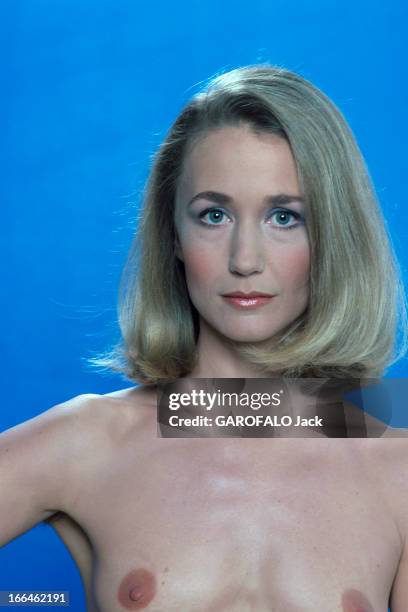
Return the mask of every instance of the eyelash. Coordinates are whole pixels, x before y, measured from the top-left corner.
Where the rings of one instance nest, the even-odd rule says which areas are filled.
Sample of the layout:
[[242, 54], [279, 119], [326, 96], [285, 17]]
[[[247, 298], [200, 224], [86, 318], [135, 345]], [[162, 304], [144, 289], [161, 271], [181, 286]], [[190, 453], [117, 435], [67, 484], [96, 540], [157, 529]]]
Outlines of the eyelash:
[[[270, 217], [272, 217], [278, 213], [283, 213], [291, 215], [300, 222], [286, 227], [284, 226], [272, 226], [276, 229], [286, 231], [297, 228], [303, 221], [302, 215], [294, 211], [288, 209], [282, 208], [274, 210]], [[218, 223], [209, 223], [202, 220], [206, 215], [211, 212], [219, 212], [224, 215], [226, 214], [223, 210], [214, 207], [210, 207], [202, 211], [198, 216], [201, 222], [208, 227], [216, 227], [224, 224]]]

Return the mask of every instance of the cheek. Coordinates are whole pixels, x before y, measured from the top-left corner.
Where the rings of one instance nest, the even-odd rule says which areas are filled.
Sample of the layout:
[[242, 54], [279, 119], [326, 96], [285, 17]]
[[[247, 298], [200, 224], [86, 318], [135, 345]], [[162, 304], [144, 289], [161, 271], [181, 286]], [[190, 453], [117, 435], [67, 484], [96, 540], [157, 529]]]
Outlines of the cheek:
[[214, 253], [212, 254], [204, 250], [198, 251], [195, 249], [183, 249], [183, 256], [186, 275], [188, 280], [193, 283], [208, 281], [213, 277], [216, 270], [214, 258]]
[[295, 249], [291, 249], [286, 252], [281, 252], [274, 260], [272, 264], [274, 270], [276, 270], [283, 284], [292, 288], [302, 287], [309, 282], [310, 266], [310, 251], [308, 245], [306, 245]]

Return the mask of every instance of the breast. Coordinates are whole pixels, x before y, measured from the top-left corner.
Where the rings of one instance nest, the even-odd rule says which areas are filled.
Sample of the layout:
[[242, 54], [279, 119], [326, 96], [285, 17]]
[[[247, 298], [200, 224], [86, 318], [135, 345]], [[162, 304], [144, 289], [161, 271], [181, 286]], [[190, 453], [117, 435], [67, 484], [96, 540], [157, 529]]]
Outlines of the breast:
[[195, 583], [187, 582], [187, 577], [179, 578], [177, 586], [170, 583], [177, 577], [171, 575], [168, 568], [161, 574], [153, 575], [150, 570], [141, 567], [132, 569], [123, 577], [115, 598], [113, 594], [99, 589], [97, 595], [99, 612], [119, 612], [125, 610], [148, 610], [152, 612], [180, 612], [180, 610], [191, 612], [271, 612], [328, 612], [382, 612], [387, 612], [387, 597], [379, 596], [374, 592], [364, 592], [360, 589], [343, 587], [339, 589], [331, 589], [328, 583], [315, 581], [309, 585], [309, 590], [282, 587], [275, 590], [272, 596], [267, 596], [261, 586], [253, 588], [245, 581], [237, 582], [231, 587], [227, 580], [224, 588], [216, 592], [212, 590], [205, 591], [202, 584], [199, 589]]
[[76, 509], [78, 521], [86, 527], [95, 551], [93, 581], [95, 596], [101, 612], [118, 612], [128, 609], [145, 609], [151, 612], [271, 612], [372, 612], [368, 606], [373, 605], [376, 612], [386, 611], [387, 598], [398, 562], [398, 538], [387, 508], [361, 466], [348, 459], [341, 461], [330, 452], [299, 454], [299, 440], [291, 440], [293, 453], [272, 453], [270, 447], [242, 447], [210, 447], [199, 440], [159, 440], [146, 449], [143, 457], [132, 457], [130, 449], [122, 449], [116, 462], [110, 459], [80, 498]]
[[154, 600], [157, 594], [157, 587], [155, 574], [147, 569], [143, 568], [137, 568], [128, 572], [121, 582], [118, 589], [117, 596], [119, 603], [123, 608], [131, 610], [138, 610], [147, 608]]

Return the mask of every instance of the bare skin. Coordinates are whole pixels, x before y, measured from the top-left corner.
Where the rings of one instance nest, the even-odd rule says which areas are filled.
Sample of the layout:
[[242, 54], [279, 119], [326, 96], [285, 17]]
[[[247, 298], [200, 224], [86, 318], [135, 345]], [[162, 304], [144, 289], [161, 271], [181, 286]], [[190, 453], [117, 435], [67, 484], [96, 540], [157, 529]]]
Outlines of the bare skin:
[[143, 609], [152, 612], [328, 612], [386, 612], [390, 598], [392, 612], [403, 612], [407, 605], [407, 574], [404, 545], [407, 528], [408, 487], [407, 442], [403, 439], [249, 439], [229, 438], [195, 439], [165, 439], [157, 437], [155, 390], [139, 387], [89, 399], [84, 410], [84, 436], [88, 438], [88, 457], [78, 462], [77, 485], [70, 507], [48, 519], [73, 554], [82, 573], [90, 612], [114, 612]]
[[[81, 402], [74, 423], [65, 415], [65, 430], [49, 425], [50, 453], [43, 453], [43, 430], [38, 427], [29, 461], [21, 457], [31, 439], [27, 429], [10, 435], [16, 440], [11, 460], [3, 452], [3, 478], [14, 470], [9, 486], [13, 488], [13, 507], [28, 505], [21, 483], [22, 474], [31, 489], [33, 477], [41, 486], [41, 495], [34, 490], [30, 508], [20, 516], [19, 524], [26, 527], [40, 516], [51, 523], [69, 547], [83, 576], [90, 612], [118, 612], [141, 609], [156, 612], [386, 612], [389, 599], [393, 612], [408, 610], [408, 550], [405, 543], [408, 526], [408, 452], [406, 439], [327, 438], [318, 433], [312, 438], [159, 438], [157, 434], [155, 389], [133, 388], [102, 396], [93, 396]], [[288, 142], [272, 134], [257, 134], [243, 127], [229, 126], [198, 139], [185, 161], [176, 197], [177, 258], [183, 263], [190, 297], [199, 315], [198, 359], [190, 377], [257, 378], [263, 374], [241, 359], [232, 342], [266, 342], [302, 314], [309, 300], [310, 247], [296, 167]], [[248, 303], [230, 304], [229, 295], [267, 292], [271, 299], [257, 310], [247, 309]], [[16, 531], [15, 520], [6, 519], [12, 513], [6, 499], [3, 511], [5, 540]], [[62, 465], [55, 478], [55, 457]], [[34, 456], [44, 463], [37, 468]], [[66, 452], [58, 450], [69, 442]]]

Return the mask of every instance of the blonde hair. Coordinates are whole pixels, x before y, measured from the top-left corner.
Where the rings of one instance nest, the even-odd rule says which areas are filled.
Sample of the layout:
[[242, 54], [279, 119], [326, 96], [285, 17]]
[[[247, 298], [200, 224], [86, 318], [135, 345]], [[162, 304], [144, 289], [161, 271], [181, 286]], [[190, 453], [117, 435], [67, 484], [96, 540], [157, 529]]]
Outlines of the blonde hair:
[[[88, 360], [92, 365], [121, 372], [129, 379], [147, 384], [188, 375], [195, 364], [198, 333], [198, 314], [189, 297], [182, 263], [175, 255], [174, 201], [177, 183], [186, 154], [196, 138], [222, 126], [246, 124], [256, 131], [275, 133], [286, 139], [290, 145], [297, 166], [299, 182], [306, 204], [306, 220], [311, 250], [310, 297], [306, 311], [262, 348], [252, 343], [236, 343], [235, 350], [247, 361], [266, 373], [294, 377], [378, 377], [390, 365], [403, 356], [407, 349], [407, 310], [404, 289], [396, 258], [367, 167], [351, 130], [342, 114], [328, 97], [303, 77], [286, 69], [265, 64], [259, 64], [238, 68], [215, 77], [187, 103], [171, 127], [155, 155], [145, 190], [142, 216], [123, 271], [119, 291], [118, 314], [122, 337], [112, 349]], [[398, 328], [401, 332], [400, 347], [395, 347]]]

